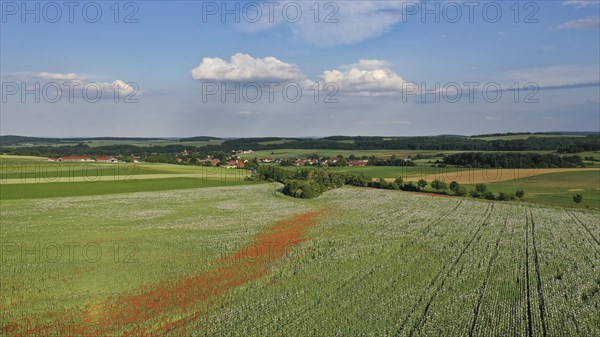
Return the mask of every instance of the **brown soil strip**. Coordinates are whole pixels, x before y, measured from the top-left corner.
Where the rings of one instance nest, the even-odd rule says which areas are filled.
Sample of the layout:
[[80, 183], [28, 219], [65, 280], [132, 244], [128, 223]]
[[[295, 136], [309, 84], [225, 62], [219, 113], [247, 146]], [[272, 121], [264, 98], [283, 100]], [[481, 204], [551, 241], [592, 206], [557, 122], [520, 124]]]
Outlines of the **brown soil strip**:
[[147, 336], [162, 335], [168, 332], [177, 334], [184, 333], [188, 325], [204, 314], [201, 308], [213, 302], [223, 293], [268, 274], [272, 263], [284, 256], [289, 248], [306, 240], [305, 235], [306, 230], [317, 223], [320, 217], [328, 213], [328, 209], [317, 212], [307, 212], [277, 223], [262, 234], [256, 237], [252, 245], [238, 252], [222, 258], [219, 262], [219, 266], [209, 271], [196, 276], [186, 277], [173, 282], [166, 281], [133, 295], [125, 295], [113, 300], [108, 299], [93, 308], [86, 308], [80, 312], [76, 312], [50, 314], [46, 317], [38, 317], [0, 327], [0, 330], [8, 336], [105, 336], [109, 335], [134, 336]]

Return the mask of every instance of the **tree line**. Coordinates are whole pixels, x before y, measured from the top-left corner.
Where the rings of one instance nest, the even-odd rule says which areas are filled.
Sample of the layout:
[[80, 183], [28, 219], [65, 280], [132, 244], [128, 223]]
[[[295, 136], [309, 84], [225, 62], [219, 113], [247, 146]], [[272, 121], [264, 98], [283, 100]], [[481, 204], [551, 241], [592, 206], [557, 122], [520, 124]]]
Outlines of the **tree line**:
[[421, 150], [460, 151], [561, 151], [567, 153], [579, 149], [590, 151], [600, 150], [600, 136], [594, 135], [589, 135], [585, 137], [551, 136], [540, 137], [532, 136], [526, 139], [489, 140], [475, 139], [463, 136], [433, 136], [411, 137], [395, 137], [391, 138], [379, 137], [361, 137], [335, 136], [316, 139], [285, 139], [287, 142], [265, 144], [264, 141], [273, 141], [273, 138], [257, 138], [229, 140], [219, 145], [212, 145], [215, 149], [219, 148], [225, 151], [240, 149], [247, 150], [310, 149], [364, 150]]
[[422, 192], [429, 184], [438, 194], [448, 194], [449, 189], [451, 194], [456, 196], [477, 198], [489, 200], [507, 201], [524, 198], [525, 192], [521, 189], [512, 194], [501, 192], [497, 195], [487, 190], [486, 184], [477, 184], [474, 189], [468, 191], [465, 187], [454, 181], [449, 184], [441, 180], [435, 180], [430, 183], [423, 179], [416, 182], [406, 182], [400, 177], [391, 182], [386, 181], [382, 178], [378, 180], [371, 179], [362, 174], [355, 174], [335, 172], [327, 169], [296, 169], [271, 166], [259, 166], [253, 176], [247, 179], [266, 181], [277, 181], [284, 185], [281, 191], [283, 194], [297, 198], [310, 199], [320, 196], [323, 192], [346, 185], [413, 192]]
[[[314, 149], [363, 150], [432, 150], [489, 151], [557, 151], [565, 153], [600, 150], [600, 136], [590, 135], [585, 137], [538, 137], [532, 136], [527, 139], [511, 140], [493, 140], [489, 141], [460, 136], [398, 137], [394, 138], [374, 137], [348, 137], [340, 136], [317, 139], [283, 139], [287, 141], [279, 143], [272, 141], [283, 140], [275, 137], [265, 138], [244, 138], [232, 140], [227, 140], [220, 144], [200, 146], [196, 150], [208, 152], [242, 150]], [[69, 151], [69, 146], [36, 146], [25, 148], [14, 148], [4, 147], [15, 142], [29, 140], [33, 143], [40, 141], [48, 141], [49, 139], [13, 136], [1, 136], [0, 144], [5, 152], [34, 151], [40, 154], [45, 154], [51, 151]], [[108, 151], [119, 150], [121, 146], [126, 146], [129, 150], [139, 152], [143, 151], [165, 153], [174, 148], [196, 148], [183, 145], [152, 146], [147, 148], [130, 145], [114, 145], [98, 147], [95, 151], [103, 149]], [[58, 142], [60, 139], [50, 139]]]
[[493, 153], [471, 152], [452, 154], [444, 156], [444, 163], [450, 165], [454, 165], [473, 168], [576, 168], [585, 166], [580, 156], [561, 156], [554, 154], [524, 153]]

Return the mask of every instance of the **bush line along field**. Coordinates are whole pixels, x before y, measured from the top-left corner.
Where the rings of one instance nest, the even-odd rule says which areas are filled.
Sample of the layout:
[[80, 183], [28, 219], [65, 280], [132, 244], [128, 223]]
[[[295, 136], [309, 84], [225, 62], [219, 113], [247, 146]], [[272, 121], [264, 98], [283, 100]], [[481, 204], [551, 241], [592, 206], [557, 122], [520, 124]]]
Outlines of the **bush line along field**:
[[[424, 336], [441, 335], [592, 336], [600, 334], [599, 306], [600, 212], [540, 207], [528, 204], [494, 203], [452, 198], [439, 198], [395, 191], [347, 187], [332, 190], [315, 199], [303, 200], [286, 197], [276, 192], [280, 184], [251, 185], [79, 197], [13, 200], [1, 201], [2, 281], [0, 330], [6, 336], [35, 336], [52, 334], [143, 336], [223, 335], [236, 336], [292, 335], [379, 335]], [[59, 254], [57, 249], [71, 243], [73, 254]]]

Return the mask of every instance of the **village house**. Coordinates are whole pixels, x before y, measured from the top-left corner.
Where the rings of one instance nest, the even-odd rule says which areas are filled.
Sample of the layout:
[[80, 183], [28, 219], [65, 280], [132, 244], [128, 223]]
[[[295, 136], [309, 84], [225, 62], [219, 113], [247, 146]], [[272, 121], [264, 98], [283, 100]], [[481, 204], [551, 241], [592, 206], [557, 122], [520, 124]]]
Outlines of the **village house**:
[[236, 168], [240, 169], [245, 167], [245, 165], [244, 161], [238, 159], [236, 160], [231, 160], [227, 161], [227, 165], [223, 166], [226, 168]]
[[119, 161], [115, 158], [107, 156], [102, 156], [100, 157], [96, 157], [96, 161], [99, 162], [106, 162], [115, 163]]
[[296, 166], [302, 166], [311, 165], [315, 165], [319, 164], [319, 161], [316, 159], [299, 159], [294, 162], [295, 167]]
[[213, 158], [210, 156], [209, 156], [205, 159], [197, 159], [198, 162], [203, 163], [210, 163], [210, 166], [217, 166], [220, 162], [220, 160], [218, 159]]
[[349, 163], [349, 166], [367, 166], [368, 162], [368, 160], [351, 160], [347, 163]]
[[93, 161], [93, 159], [89, 156], [66, 156], [64, 157], [58, 158], [57, 162], [58, 161], [62, 162], [66, 161], [70, 162], [81, 161]]

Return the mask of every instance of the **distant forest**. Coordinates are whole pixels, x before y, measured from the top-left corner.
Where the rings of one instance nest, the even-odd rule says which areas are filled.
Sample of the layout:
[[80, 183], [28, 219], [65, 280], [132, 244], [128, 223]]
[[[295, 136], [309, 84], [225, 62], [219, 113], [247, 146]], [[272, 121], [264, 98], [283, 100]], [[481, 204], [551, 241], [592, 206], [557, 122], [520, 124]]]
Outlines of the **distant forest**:
[[[65, 139], [36, 138], [15, 136], [0, 136], [0, 149], [2, 153], [18, 155], [47, 156], [82, 155], [123, 155], [174, 154], [179, 153], [186, 149], [191, 152], [208, 153], [221, 152], [228, 153], [239, 150], [254, 150], [307, 149], [360, 150], [422, 150], [455, 151], [552, 151], [560, 153], [574, 153], [600, 150], [600, 135], [589, 135], [584, 137], [560, 136], [554, 137], [548, 136], [540, 137], [532, 136], [526, 139], [488, 140], [474, 139], [470, 137], [458, 136], [393, 137], [395, 138], [334, 136], [317, 139], [279, 138], [275, 137], [265, 138], [243, 138], [226, 140], [220, 144], [200, 146], [192, 146], [184, 144], [177, 144], [158, 146], [138, 146], [123, 144], [90, 147], [82, 142], [90, 140], [154, 140], [158, 138], [71, 138], [67, 141], [82, 141], [77, 145], [60, 145]], [[182, 138], [178, 141], [204, 140], [219, 139], [211, 137]], [[27, 143], [32, 145], [15, 147], [10, 145]], [[52, 143], [56, 145], [44, 145], [35, 143]]]

